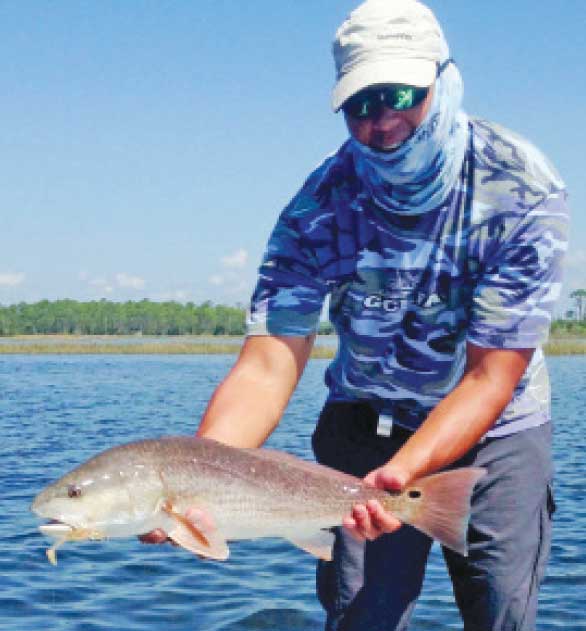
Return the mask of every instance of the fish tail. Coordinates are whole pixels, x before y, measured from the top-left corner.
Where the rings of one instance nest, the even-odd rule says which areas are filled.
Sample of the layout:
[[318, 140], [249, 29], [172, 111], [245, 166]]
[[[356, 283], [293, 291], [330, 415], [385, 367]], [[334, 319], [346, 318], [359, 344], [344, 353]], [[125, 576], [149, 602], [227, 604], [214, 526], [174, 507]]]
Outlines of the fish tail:
[[467, 557], [467, 534], [471, 505], [471, 496], [475, 485], [486, 473], [486, 469], [469, 467], [438, 473], [417, 480], [403, 492], [408, 503], [413, 503], [404, 521], [438, 541], [443, 545]]

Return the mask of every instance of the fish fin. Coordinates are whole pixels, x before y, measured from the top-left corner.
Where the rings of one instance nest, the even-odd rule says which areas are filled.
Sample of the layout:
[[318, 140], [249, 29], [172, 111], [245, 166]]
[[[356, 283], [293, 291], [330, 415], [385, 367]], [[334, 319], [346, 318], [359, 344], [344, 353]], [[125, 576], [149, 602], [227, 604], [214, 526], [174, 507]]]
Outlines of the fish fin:
[[325, 561], [331, 561], [332, 557], [332, 550], [335, 537], [331, 531], [321, 530], [319, 532], [309, 537], [291, 537], [287, 539], [297, 547], [307, 552], [312, 555]]
[[202, 544], [200, 538], [194, 536], [193, 532], [196, 528], [187, 528], [182, 525], [180, 525], [167, 534], [171, 539], [180, 546], [199, 556], [216, 560], [223, 561], [227, 559], [229, 555], [229, 549], [225, 540], [217, 537], [209, 540], [206, 545]]
[[163, 509], [175, 522], [175, 527], [168, 534], [169, 538], [182, 547], [192, 552], [196, 555], [217, 560], [226, 560], [229, 555], [229, 549], [225, 540], [214, 532], [203, 532], [192, 522], [183, 515], [177, 512], [167, 504]]
[[486, 469], [470, 467], [437, 473], [417, 480], [405, 490], [406, 497], [417, 504], [412, 513], [405, 521], [449, 548], [462, 555], [467, 557], [467, 533], [470, 516], [470, 506], [471, 496], [475, 485], [486, 473]]

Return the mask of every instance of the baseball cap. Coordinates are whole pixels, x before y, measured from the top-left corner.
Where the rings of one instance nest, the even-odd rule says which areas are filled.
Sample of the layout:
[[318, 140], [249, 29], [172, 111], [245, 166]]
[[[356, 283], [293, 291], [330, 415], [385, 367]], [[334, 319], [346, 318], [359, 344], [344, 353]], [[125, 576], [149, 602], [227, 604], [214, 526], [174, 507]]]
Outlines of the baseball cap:
[[393, 83], [427, 87], [435, 81], [438, 62], [448, 56], [447, 46], [440, 26], [431, 10], [417, 0], [367, 0], [352, 12], [337, 30], [333, 46], [333, 52], [337, 75], [337, 81], [333, 91], [332, 104], [334, 111], [338, 111], [343, 103], [354, 94], [364, 88], [372, 85]]

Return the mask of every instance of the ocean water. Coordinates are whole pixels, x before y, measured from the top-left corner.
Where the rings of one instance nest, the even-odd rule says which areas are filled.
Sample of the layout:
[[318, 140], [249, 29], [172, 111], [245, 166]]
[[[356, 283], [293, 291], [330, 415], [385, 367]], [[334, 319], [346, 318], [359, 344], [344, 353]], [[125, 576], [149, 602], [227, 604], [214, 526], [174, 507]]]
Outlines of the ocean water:
[[[256, 631], [274, 629], [286, 631], [317, 631], [323, 627], [323, 615], [314, 593], [314, 560], [280, 539], [231, 543], [231, 558], [225, 563], [200, 560], [179, 548], [141, 544], [135, 539], [67, 544], [58, 552], [59, 566], [51, 566], [44, 555], [48, 542], [37, 530], [38, 521], [28, 510], [33, 496], [46, 484], [96, 452], [121, 442], [160, 435], [192, 433], [214, 388], [228, 370], [234, 358], [221, 356], [0, 356], [0, 631], [26, 631], [39, 628], [55, 631], [161, 631]], [[549, 571], [541, 593], [538, 631], [586, 631], [586, 508], [584, 486], [586, 478], [586, 357], [556, 357], [549, 360], [554, 396], [556, 483], [555, 535]], [[309, 435], [326, 393], [321, 379], [327, 362], [312, 360], [279, 428], [270, 439], [270, 445], [307, 458], [310, 454]], [[439, 548], [434, 547], [412, 627], [415, 631], [462, 629]]]

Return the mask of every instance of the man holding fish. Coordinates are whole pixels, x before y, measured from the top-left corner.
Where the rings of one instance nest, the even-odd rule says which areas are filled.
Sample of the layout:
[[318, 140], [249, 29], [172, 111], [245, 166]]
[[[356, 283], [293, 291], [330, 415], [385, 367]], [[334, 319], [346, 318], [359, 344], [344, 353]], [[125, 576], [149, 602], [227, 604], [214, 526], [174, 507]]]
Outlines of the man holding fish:
[[[461, 108], [462, 81], [439, 26], [430, 10], [414, 0], [367, 0], [340, 26], [333, 46], [337, 75], [332, 109], [343, 111], [351, 138], [314, 171], [280, 217], [267, 246], [249, 316], [249, 334], [236, 365], [214, 394], [197, 434], [240, 447], [261, 445], [277, 424], [309, 357], [324, 299], [330, 296], [330, 318], [339, 336], [339, 350], [326, 375], [329, 395], [312, 440], [318, 461], [359, 476], [380, 489], [401, 489], [415, 479], [455, 464], [483, 466], [488, 474], [479, 482], [473, 498], [468, 557], [444, 551], [466, 630], [534, 630], [538, 591], [549, 552], [552, 509], [548, 378], [541, 348], [547, 337], [553, 307], [560, 290], [560, 268], [568, 234], [564, 183], [538, 150], [519, 136], [492, 123], [469, 118]], [[420, 590], [431, 539], [405, 526], [375, 502], [356, 504], [338, 535], [332, 563], [320, 562], [317, 591], [328, 615], [328, 630], [405, 629]]]
[[[197, 434], [239, 447], [261, 445], [279, 421], [310, 354], [324, 300], [329, 296], [329, 316], [339, 336], [339, 350], [326, 375], [329, 396], [312, 439], [317, 461], [364, 478], [367, 483], [382, 489], [402, 489], [415, 479], [456, 464], [480, 466], [487, 470], [473, 497], [468, 557], [444, 551], [466, 630], [531, 630], [535, 628], [537, 594], [549, 552], [552, 513], [549, 399], [549, 384], [541, 346], [547, 338], [553, 306], [560, 292], [560, 269], [567, 238], [566, 190], [559, 176], [538, 150], [519, 136], [490, 122], [469, 118], [461, 108], [463, 82], [437, 21], [429, 9], [415, 0], [366, 0], [338, 29], [333, 48], [337, 73], [332, 108], [344, 114], [351, 137], [311, 175], [281, 215], [270, 238], [252, 301], [247, 338], [238, 361], [212, 398]], [[431, 539], [399, 522], [375, 501], [356, 504], [339, 531], [332, 562], [319, 561], [318, 593], [328, 615], [327, 630], [406, 629], [422, 582]]]
[[[466, 630], [534, 630], [538, 591], [549, 553], [552, 515], [549, 386], [541, 345], [546, 341], [554, 303], [560, 292], [560, 268], [568, 234], [565, 184], [540, 152], [521, 137], [493, 123], [468, 117], [462, 109], [463, 82], [437, 21], [429, 9], [415, 0], [366, 0], [339, 26], [333, 48], [337, 74], [332, 109], [343, 112], [350, 138], [314, 171], [280, 216], [268, 244], [250, 309], [247, 339], [232, 370], [213, 395], [197, 435], [233, 447], [250, 449], [262, 445], [278, 424], [310, 355], [324, 301], [329, 297], [329, 316], [339, 336], [339, 349], [325, 376], [329, 394], [312, 439], [317, 462], [360, 478], [374, 490], [369, 496], [348, 480], [339, 482], [351, 500], [341, 517], [331, 560], [309, 541], [296, 543], [319, 556], [318, 594], [327, 613], [327, 630], [365, 631], [406, 629], [422, 584], [431, 538], [416, 528], [401, 525], [411, 519], [374, 491], [385, 490], [417, 501], [422, 493], [416, 481], [445, 468], [472, 467], [474, 488], [467, 551], [443, 549]], [[223, 542], [210, 540], [217, 525], [201, 506], [174, 506], [164, 505], [175, 540], [194, 551], [214, 549], [218, 559], [226, 552]], [[300, 475], [298, 466], [279, 464], [283, 479]], [[268, 476], [274, 474], [275, 455], [260, 457]], [[144, 537], [150, 542], [165, 540], [167, 533], [157, 530]], [[260, 466], [246, 460], [246, 471]]]

